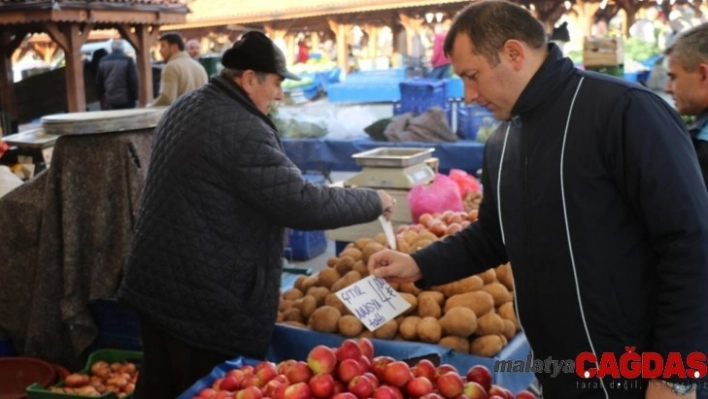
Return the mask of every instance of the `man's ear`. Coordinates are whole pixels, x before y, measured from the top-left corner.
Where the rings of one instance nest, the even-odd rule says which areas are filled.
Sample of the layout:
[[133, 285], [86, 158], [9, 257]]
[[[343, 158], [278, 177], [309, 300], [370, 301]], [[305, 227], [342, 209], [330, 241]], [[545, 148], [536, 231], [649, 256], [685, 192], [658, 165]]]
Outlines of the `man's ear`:
[[525, 60], [526, 56], [525, 48], [521, 42], [517, 40], [509, 39], [511, 40], [507, 40], [503, 47], [502, 52], [503, 56], [507, 59], [515, 70], [521, 69]]
[[700, 78], [700, 82], [703, 86], [704, 87], [708, 87], [708, 62], [703, 62], [698, 65], [697, 71], [699, 74]]
[[241, 88], [247, 93], [250, 94], [255, 86], [257, 77], [255, 72], [247, 68], [243, 73], [239, 79], [240, 79]]

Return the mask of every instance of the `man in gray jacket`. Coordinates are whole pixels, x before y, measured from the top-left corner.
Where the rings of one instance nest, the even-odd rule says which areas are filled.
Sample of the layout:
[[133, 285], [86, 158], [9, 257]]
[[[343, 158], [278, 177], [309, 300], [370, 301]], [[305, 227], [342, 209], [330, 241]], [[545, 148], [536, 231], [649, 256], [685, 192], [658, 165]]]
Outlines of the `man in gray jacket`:
[[135, 108], [136, 105], [138, 82], [136, 65], [133, 59], [124, 53], [123, 41], [120, 39], [112, 40], [111, 47], [112, 53], [101, 59], [96, 76], [96, 87], [102, 109], [126, 109]]
[[137, 310], [140, 316], [144, 356], [136, 391], [137, 398], [174, 398], [221, 362], [239, 355], [262, 359], [270, 342], [275, 323], [279, 298], [284, 231], [286, 227], [303, 230], [328, 229], [372, 221], [381, 215], [390, 217], [394, 201], [383, 191], [331, 187], [308, 182], [286, 155], [267, 113], [270, 103], [283, 98], [282, 82], [285, 78], [298, 79], [285, 69], [285, 57], [269, 38], [258, 32], [249, 32], [222, 57], [224, 71], [204, 87], [181, 97], [165, 112], [156, 130], [152, 157], [125, 277], [118, 299]]

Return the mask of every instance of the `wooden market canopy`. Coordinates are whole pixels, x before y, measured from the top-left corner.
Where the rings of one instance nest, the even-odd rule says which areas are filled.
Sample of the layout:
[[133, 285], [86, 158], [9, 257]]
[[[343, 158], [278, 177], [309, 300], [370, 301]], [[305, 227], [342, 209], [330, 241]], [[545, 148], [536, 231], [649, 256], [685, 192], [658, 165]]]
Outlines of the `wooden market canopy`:
[[173, 29], [187, 29], [197, 27], [214, 26], [234, 24], [244, 24], [258, 22], [268, 22], [355, 13], [400, 9], [428, 6], [432, 9], [447, 4], [469, 3], [469, 0], [309, 0], [302, 1], [282, 0], [265, 1], [261, 0], [240, 0], [236, 3], [231, 0], [194, 0], [190, 5], [191, 13], [183, 24], [169, 26]]
[[82, 54], [80, 50], [92, 29], [117, 29], [121, 34], [136, 50], [138, 71], [140, 83], [139, 100], [141, 104], [145, 104], [152, 99], [152, 73], [149, 49], [155, 39], [160, 25], [184, 23], [188, 8], [178, 0], [0, 0], [0, 78], [0, 110], [10, 116], [10, 120], [16, 120], [17, 111], [15, 108], [10, 56], [29, 34], [42, 32], [48, 34], [65, 52], [68, 111], [73, 112], [84, 111], [86, 107], [84, 87]]
[[[347, 67], [347, 45], [345, 41], [346, 33], [355, 25], [360, 25], [370, 37], [376, 37], [382, 26], [394, 27], [401, 26], [409, 33], [419, 32], [424, 24], [424, 14], [437, 14], [451, 17], [470, 1], [468, 0], [303, 0], [299, 1], [287, 0], [240, 0], [236, 3], [230, 0], [193, 0], [189, 5], [191, 12], [186, 18], [186, 23], [163, 26], [163, 29], [181, 31], [185, 30], [212, 29], [219, 27], [238, 30], [253, 29], [263, 30], [274, 40], [283, 39], [290, 53], [294, 47], [294, 32], [320, 32], [331, 31], [337, 39], [337, 61], [344, 71]], [[375, 49], [371, 55], [375, 57]]]

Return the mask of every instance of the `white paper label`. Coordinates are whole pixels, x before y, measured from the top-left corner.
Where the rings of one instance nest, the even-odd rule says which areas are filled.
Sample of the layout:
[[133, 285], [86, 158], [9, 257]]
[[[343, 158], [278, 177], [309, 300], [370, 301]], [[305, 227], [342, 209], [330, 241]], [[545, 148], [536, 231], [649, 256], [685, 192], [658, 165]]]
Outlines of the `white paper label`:
[[408, 302], [383, 279], [373, 276], [369, 276], [337, 292], [336, 295], [355, 316], [372, 332], [382, 325], [398, 316], [411, 306]]

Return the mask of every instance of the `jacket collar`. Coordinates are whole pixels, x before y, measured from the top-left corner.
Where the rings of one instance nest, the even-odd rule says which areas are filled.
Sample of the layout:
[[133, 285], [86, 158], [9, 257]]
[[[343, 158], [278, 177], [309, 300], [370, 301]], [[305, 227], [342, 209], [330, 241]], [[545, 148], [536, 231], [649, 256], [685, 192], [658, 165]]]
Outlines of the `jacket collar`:
[[262, 113], [255, 105], [246, 92], [239, 86], [235, 82], [225, 79], [220, 76], [216, 76], [211, 79], [211, 84], [238, 102], [248, 111], [264, 121], [276, 131], [277, 129], [270, 118]]
[[191, 58], [186, 51], [181, 51], [172, 55], [167, 62], [169, 63], [175, 61], [179, 59], [188, 58], [192, 59]]
[[688, 129], [692, 136], [696, 137], [701, 130], [708, 126], [708, 108], [696, 117], [694, 122]]
[[572, 74], [575, 68], [571, 60], [564, 57], [558, 46], [553, 43], [548, 43], [548, 54], [546, 59], [524, 89], [513, 107], [511, 112], [512, 118], [519, 116], [532, 111], [554, 94], [555, 90]]

